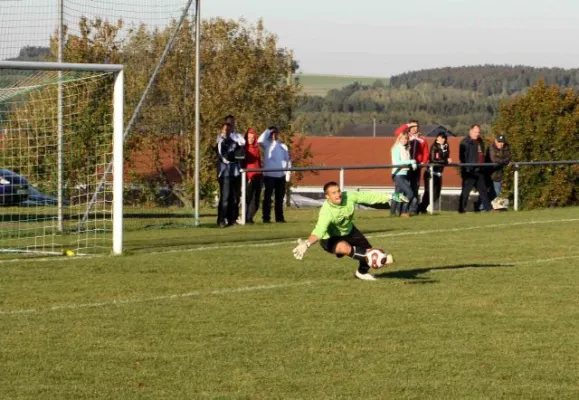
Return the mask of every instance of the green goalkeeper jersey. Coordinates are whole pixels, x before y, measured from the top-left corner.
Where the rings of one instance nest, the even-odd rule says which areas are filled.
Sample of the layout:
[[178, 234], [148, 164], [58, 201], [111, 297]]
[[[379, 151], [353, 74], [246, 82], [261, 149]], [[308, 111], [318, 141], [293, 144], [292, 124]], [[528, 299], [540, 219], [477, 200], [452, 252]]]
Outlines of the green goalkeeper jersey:
[[370, 205], [374, 204], [387, 203], [391, 197], [388, 194], [375, 192], [343, 192], [341, 204], [336, 205], [327, 200], [323, 204], [319, 213], [318, 221], [312, 233], [314, 235], [321, 239], [326, 239], [332, 236], [344, 236], [350, 233], [352, 229], [354, 213], [356, 204], [366, 204]]

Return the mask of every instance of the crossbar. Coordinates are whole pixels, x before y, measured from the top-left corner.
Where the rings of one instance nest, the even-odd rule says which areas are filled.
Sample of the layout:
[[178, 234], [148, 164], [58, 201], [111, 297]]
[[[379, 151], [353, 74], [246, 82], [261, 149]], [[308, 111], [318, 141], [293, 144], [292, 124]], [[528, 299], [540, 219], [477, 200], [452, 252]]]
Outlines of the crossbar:
[[6, 61], [0, 61], [0, 69], [29, 70], [46, 70], [61, 71], [65, 70], [80, 71], [94, 71], [115, 72], [119, 72], [123, 70], [123, 65], [119, 64], [94, 64], [72, 63], [44, 62]]

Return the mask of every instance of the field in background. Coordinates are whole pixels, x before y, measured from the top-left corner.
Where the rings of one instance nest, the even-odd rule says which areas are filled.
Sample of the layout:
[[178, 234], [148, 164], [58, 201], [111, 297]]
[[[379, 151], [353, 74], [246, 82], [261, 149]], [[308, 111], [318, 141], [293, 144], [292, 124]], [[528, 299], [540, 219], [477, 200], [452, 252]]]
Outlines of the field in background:
[[535, 211], [457, 215], [453, 213], [407, 219], [390, 218], [385, 211], [358, 211], [356, 225], [370, 236], [373, 244], [395, 253], [396, 265], [377, 272], [378, 282], [363, 282], [352, 278], [356, 264], [350, 259], [338, 260], [314, 246], [300, 263], [290, 255], [294, 240], [309, 234], [318, 209], [289, 210], [288, 223], [219, 229], [214, 227], [215, 214], [203, 213], [204, 228], [191, 228], [191, 219], [147, 219], [150, 223], [126, 232], [126, 256], [87, 258], [73, 257], [0, 263], [0, 354], [2, 399], [41, 398], [77, 399], [145, 398], [578, 398], [579, 394], [579, 295], [576, 284], [579, 280], [579, 208]]
[[302, 74], [298, 75], [300, 83], [303, 85], [303, 93], [309, 95], [314, 95], [325, 96], [330, 89], [340, 89], [347, 85], [357, 82], [364, 84], [371, 85], [378, 79], [382, 80], [386, 86], [388, 83], [388, 78], [368, 77], [342, 76], [309, 74], [308, 74]]

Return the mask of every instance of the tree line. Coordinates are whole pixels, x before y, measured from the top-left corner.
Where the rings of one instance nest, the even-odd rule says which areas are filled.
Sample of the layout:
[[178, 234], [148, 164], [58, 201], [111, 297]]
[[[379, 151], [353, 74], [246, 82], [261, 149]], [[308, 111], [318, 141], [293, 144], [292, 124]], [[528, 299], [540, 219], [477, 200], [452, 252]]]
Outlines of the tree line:
[[370, 85], [354, 83], [343, 88], [330, 90], [326, 96], [301, 96], [294, 120], [297, 129], [311, 135], [335, 135], [346, 126], [353, 123], [369, 123], [375, 119], [377, 123], [403, 123], [409, 118], [415, 118], [425, 124], [443, 124], [456, 135], [465, 135], [471, 123], [478, 122], [485, 129], [490, 129], [493, 121], [497, 116], [502, 101], [524, 93], [534, 84], [540, 80], [548, 84], [555, 84], [566, 88], [579, 89], [579, 70], [566, 70], [558, 68], [535, 68], [519, 66], [492, 66], [481, 66], [432, 69], [406, 73], [392, 77], [388, 83], [378, 80]]

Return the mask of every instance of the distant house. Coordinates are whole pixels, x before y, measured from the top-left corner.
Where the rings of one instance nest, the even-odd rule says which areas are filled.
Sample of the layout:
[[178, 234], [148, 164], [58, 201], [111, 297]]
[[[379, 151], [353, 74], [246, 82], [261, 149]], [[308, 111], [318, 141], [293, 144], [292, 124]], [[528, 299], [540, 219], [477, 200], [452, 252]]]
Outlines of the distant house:
[[[374, 124], [350, 124], [345, 127], [334, 136], [339, 137], [394, 137], [394, 132], [400, 125], [394, 124], [376, 124], [374, 129]], [[436, 137], [439, 132], [444, 132], [450, 137], [455, 137], [455, 135], [445, 127], [443, 125], [433, 124], [426, 125], [421, 125], [420, 129], [423, 135], [427, 137]]]

